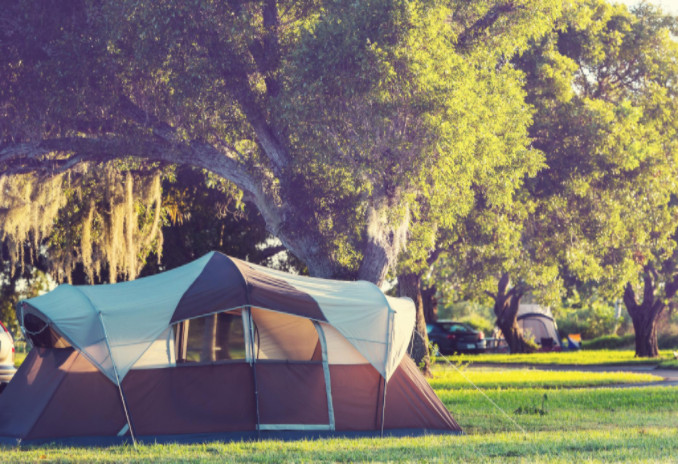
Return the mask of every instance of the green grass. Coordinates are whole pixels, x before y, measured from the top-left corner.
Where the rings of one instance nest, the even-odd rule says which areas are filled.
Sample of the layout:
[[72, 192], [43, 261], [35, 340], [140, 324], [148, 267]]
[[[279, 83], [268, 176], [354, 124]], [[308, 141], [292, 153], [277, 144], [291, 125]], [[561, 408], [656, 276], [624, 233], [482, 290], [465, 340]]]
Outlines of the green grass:
[[671, 359], [663, 360], [658, 364], [658, 367], [670, 369], [678, 369], [678, 359], [671, 357]]
[[[529, 431], [554, 431], [617, 430], [621, 428], [641, 426], [648, 427], [678, 427], [678, 387], [645, 387], [641, 388], [613, 388], [549, 390], [538, 388], [484, 390], [485, 394], [523, 428]], [[483, 434], [517, 430], [516, 426], [490, 403], [484, 395], [475, 390], [437, 390], [438, 395], [465, 431], [470, 434]], [[516, 414], [517, 409], [541, 409], [545, 394], [547, 396], [543, 406], [546, 414]]]
[[533, 369], [505, 369], [477, 368], [473, 367], [464, 369], [460, 372], [450, 367], [436, 367], [434, 379], [428, 380], [435, 390], [463, 389], [470, 389], [474, 388], [470, 382], [482, 388], [541, 388], [550, 389], [584, 387], [600, 386], [620, 384], [661, 381], [662, 377], [646, 373], [612, 372], [553, 371], [549, 371]]
[[250, 463], [325, 462], [417, 462], [516, 463], [521, 462], [540, 463], [645, 462], [675, 462], [675, 451], [678, 447], [678, 433], [670, 427], [633, 427], [619, 431], [593, 430], [584, 433], [568, 431], [530, 433], [526, 436], [517, 432], [464, 436], [432, 436], [416, 438], [395, 438], [350, 440], [340, 439], [286, 442], [274, 441], [223, 444], [219, 443], [189, 446], [175, 445], [157, 445], [103, 449], [69, 448], [41, 448], [23, 451], [3, 450], [2, 459], [3, 463], [28, 462], [114, 462], [137, 463], [170, 462], [193, 463], [215, 462]]
[[21, 352], [16, 352], [15, 355], [14, 365], [18, 368], [23, 362], [27, 355], [27, 353]]
[[464, 355], [448, 356], [447, 358], [454, 362], [487, 363], [512, 364], [540, 364], [563, 365], [603, 365], [636, 364], [656, 365], [664, 361], [674, 360], [673, 352], [669, 350], [660, 350], [660, 358], [636, 358], [634, 350], [580, 350], [578, 351], [556, 352], [521, 354], [502, 354], [490, 353], [474, 355]]

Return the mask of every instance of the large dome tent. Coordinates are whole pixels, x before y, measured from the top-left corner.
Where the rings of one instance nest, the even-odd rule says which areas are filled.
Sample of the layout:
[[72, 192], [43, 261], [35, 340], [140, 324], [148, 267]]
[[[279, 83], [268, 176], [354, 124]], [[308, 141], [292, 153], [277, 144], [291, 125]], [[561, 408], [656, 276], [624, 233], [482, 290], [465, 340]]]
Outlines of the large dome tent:
[[281, 436], [321, 436], [337, 434], [401, 434], [461, 431], [406, 353], [414, 324], [414, 307], [410, 300], [385, 296], [377, 286], [367, 282], [349, 282], [303, 277], [269, 269], [212, 252], [193, 262], [161, 274], [118, 284], [90, 286], [62, 285], [45, 295], [20, 302], [16, 311], [26, 336], [36, 345], [0, 398], [0, 443], [32, 442], [113, 443], [136, 439], [154, 441], [185, 441]]

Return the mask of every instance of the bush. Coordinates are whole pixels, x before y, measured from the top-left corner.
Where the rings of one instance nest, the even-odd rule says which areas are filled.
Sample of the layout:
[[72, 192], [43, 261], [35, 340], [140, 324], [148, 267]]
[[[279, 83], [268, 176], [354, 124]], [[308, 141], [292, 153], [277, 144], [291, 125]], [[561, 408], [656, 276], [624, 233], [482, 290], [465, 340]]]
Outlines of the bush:
[[[616, 335], [611, 335], [599, 337], [591, 340], [584, 340], [581, 348], [594, 350], [607, 349], [635, 349], [635, 335], [632, 333], [620, 336]], [[673, 329], [667, 333], [662, 333], [658, 334], [658, 345], [659, 349], [669, 349], [674, 350], [678, 348], [678, 334]]]
[[559, 316], [557, 320], [559, 331], [564, 334], [579, 333], [583, 339], [594, 339], [608, 335], [614, 334], [619, 325], [623, 322], [623, 316], [619, 320], [615, 316], [615, 308], [602, 301], [598, 300], [583, 303], [576, 302], [576, 306], [562, 308], [559, 312]]
[[476, 329], [481, 331], [488, 335], [492, 333], [495, 325], [494, 322], [487, 319], [481, 316], [476, 314], [472, 314], [458, 319], [460, 323], [463, 322], [468, 324]]
[[590, 340], [582, 340], [582, 349], [598, 350], [605, 349], [617, 349], [630, 348], [634, 347], [635, 342], [635, 338], [634, 334], [623, 335], [625, 336], [609, 335], [603, 336]]
[[660, 349], [669, 349], [674, 350], [678, 349], [678, 334], [674, 333], [667, 333], [663, 334], [658, 334], [658, 345]]
[[449, 305], [439, 305], [438, 314], [438, 320], [449, 319], [460, 322], [466, 323], [477, 329], [482, 331], [487, 335], [491, 334], [494, 328], [495, 317], [492, 308], [473, 302], [456, 302]]

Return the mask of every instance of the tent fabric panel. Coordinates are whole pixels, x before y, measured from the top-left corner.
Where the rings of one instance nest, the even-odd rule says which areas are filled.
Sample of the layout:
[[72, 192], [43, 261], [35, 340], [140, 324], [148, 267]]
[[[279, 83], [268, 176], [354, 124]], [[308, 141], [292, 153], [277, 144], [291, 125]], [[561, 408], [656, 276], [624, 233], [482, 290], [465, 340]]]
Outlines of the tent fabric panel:
[[[178, 303], [183, 295], [208, 263], [212, 254], [208, 254], [190, 263], [156, 275], [118, 284], [77, 287], [89, 298], [100, 313], [112, 354], [120, 379], [123, 379], [127, 372], [167, 327]], [[115, 380], [114, 373], [106, 372], [110, 379]]]
[[257, 308], [252, 308], [252, 316], [256, 327], [255, 348], [258, 359], [290, 360], [307, 361], [312, 360], [315, 349], [318, 344], [318, 334], [311, 320], [273, 311], [268, 311]]
[[74, 436], [95, 436], [116, 435], [126, 423], [126, 421], [117, 386], [109, 381], [99, 370], [78, 352], [73, 355], [73, 363], [66, 367], [65, 375], [63, 379], [27, 438], [31, 439], [69, 437]]
[[412, 359], [406, 356], [387, 384], [385, 414], [384, 422], [385, 428], [391, 429], [410, 428], [443, 429], [462, 431], [459, 426], [418, 369]]
[[330, 365], [331, 386], [336, 430], [340, 431], [375, 430], [377, 426], [377, 419], [379, 388], [382, 378], [378, 371], [370, 363], [360, 365]]
[[158, 435], [212, 433], [255, 430], [256, 422], [256, 408], [252, 372], [252, 368], [247, 362], [225, 362], [227, 363], [200, 365], [182, 365], [174, 368], [160, 369], [142, 369], [130, 371], [123, 384], [133, 425], [137, 435]]
[[175, 348], [175, 343], [174, 330], [170, 327], [165, 330], [137, 361], [131, 369], [146, 369], [172, 367], [176, 365]]
[[322, 363], [292, 363], [262, 362], [255, 365], [258, 389], [260, 424], [329, 424], [328, 408], [324, 373]]
[[[114, 362], [121, 378], [168, 326], [171, 317], [181, 297], [201, 272], [214, 253], [210, 253], [190, 263], [156, 275], [116, 284], [76, 287], [65, 284], [46, 294], [26, 301], [51, 321], [59, 332], [63, 335], [110, 379], [115, 382]], [[109, 352], [104, 333], [108, 334]]]
[[397, 298], [386, 296], [390, 306], [394, 309], [390, 326], [391, 335], [389, 341], [389, 354], [386, 367], [387, 381], [400, 364], [406, 353], [412, 336], [415, 323], [415, 317], [416, 311], [412, 300], [408, 298]]
[[238, 268], [231, 259], [221, 253], [213, 252], [200, 274], [186, 291], [178, 303], [171, 319], [171, 323], [217, 312], [223, 310], [246, 306], [248, 301], [246, 284]]
[[106, 343], [105, 334], [99, 318], [98, 311], [88, 297], [76, 287], [69, 284], [62, 284], [50, 292], [20, 303], [20, 311], [19, 318], [23, 326], [22, 314], [33, 313], [53, 326], [59, 334], [63, 335], [74, 347], [86, 353], [88, 358], [113, 380], [114, 378], [111, 357]]
[[327, 346], [328, 363], [332, 365], [368, 364], [368, 362], [352, 344], [348, 342], [346, 338], [330, 325], [325, 323], [320, 323], [324, 333]]
[[[287, 313], [320, 321], [326, 321], [326, 317], [316, 301], [307, 292], [292, 285], [275, 273], [263, 272], [267, 268], [253, 265], [244, 261], [232, 259], [247, 283], [250, 305], [263, 308]], [[292, 275], [285, 273], [280, 273], [284, 275]]]
[[31, 350], [11, 381], [0, 396], [0, 436], [4, 436], [25, 439], [28, 435], [54, 394], [66, 374], [64, 368], [71, 364], [76, 354], [73, 349], [52, 349], [35, 347]]
[[551, 310], [548, 306], [544, 306], [537, 304], [521, 303], [518, 310], [517, 315], [519, 318], [524, 315], [531, 314], [540, 314], [553, 319], [553, 315]]
[[522, 329], [534, 338], [534, 341], [541, 344], [541, 338], [548, 338], [552, 339], [558, 344], [558, 336], [553, 321], [548, 318], [541, 315], [535, 315], [522, 318], [518, 322]]
[[351, 282], [317, 278], [295, 275], [251, 264], [248, 265], [260, 273], [286, 282], [299, 291], [310, 295], [317, 303], [328, 322], [333, 326], [372, 364], [377, 368], [382, 375], [386, 376], [386, 348], [388, 337], [388, 323], [390, 308], [382, 291], [372, 283], [364, 281]]

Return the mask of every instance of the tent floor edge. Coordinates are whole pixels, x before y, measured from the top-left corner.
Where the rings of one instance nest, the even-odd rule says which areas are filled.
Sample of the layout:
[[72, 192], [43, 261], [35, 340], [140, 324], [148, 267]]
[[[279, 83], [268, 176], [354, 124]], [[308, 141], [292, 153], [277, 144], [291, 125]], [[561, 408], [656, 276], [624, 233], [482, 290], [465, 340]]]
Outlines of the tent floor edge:
[[[167, 444], [171, 443], [184, 444], [193, 444], [215, 442], [226, 442], [280, 440], [284, 441], [309, 440], [332, 438], [377, 438], [381, 436], [381, 430], [353, 431], [343, 431], [311, 430], [307, 431], [293, 430], [281, 431], [283, 430], [269, 431], [258, 431], [176, 435], [136, 436], [138, 444]], [[13, 437], [0, 437], [0, 448], [22, 448], [39, 447], [48, 445], [61, 446], [80, 446], [105, 447], [132, 444], [131, 437], [103, 436], [83, 436], [81, 437], [66, 437], [23, 440]], [[384, 429], [384, 438], [393, 437], [417, 437], [429, 435], [464, 435], [463, 431], [435, 429]]]

